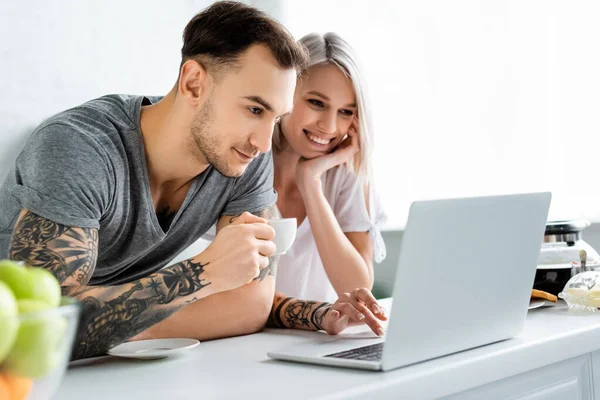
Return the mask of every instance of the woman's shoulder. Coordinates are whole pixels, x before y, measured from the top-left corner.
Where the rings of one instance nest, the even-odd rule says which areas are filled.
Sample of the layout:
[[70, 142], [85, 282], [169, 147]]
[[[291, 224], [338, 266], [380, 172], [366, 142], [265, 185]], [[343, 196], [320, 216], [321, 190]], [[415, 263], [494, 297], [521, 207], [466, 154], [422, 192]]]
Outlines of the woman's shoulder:
[[364, 207], [364, 190], [365, 186], [354, 173], [344, 165], [339, 165], [327, 171], [322, 179], [323, 187], [323, 193], [330, 204], [349, 203], [347, 202], [356, 203]]
[[348, 168], [347, 166], [342, 164], [332, 168], [327, 171], [324, 175], [323, 179], [324, 183], [329, 184], [340, 183], [345, 185], [358, 183], [358, 178], [353, 171]]

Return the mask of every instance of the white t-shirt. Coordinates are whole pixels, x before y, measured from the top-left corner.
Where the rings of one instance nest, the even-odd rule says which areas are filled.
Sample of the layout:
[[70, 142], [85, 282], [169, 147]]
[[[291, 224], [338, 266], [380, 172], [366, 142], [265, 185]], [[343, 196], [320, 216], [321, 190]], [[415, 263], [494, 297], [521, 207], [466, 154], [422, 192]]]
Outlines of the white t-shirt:
[[[342, 165], [327, 171], [322, 177], [323, 193], [331, 207], [343, 232], [370, 232], [370, 236], [373, 243], [375, 261], [379, 263], [386, 257], [386, 250], [379, 228], [386, 218], [381, 206], [380, 201], [371, 185], [369, 200], [370, 209], [368, 213], [365, 201], [364, 186], [346, 166]], [[297, 236], [293, 245], [286, 254], [281, 256], [276, 277], [276, 290], [292, 297], [308, 300], [335, 302], [338, 297], [328, 278], [319, 254], [315, 240], [311, 230], [309, 218], [305, 217], [298, 227]]]

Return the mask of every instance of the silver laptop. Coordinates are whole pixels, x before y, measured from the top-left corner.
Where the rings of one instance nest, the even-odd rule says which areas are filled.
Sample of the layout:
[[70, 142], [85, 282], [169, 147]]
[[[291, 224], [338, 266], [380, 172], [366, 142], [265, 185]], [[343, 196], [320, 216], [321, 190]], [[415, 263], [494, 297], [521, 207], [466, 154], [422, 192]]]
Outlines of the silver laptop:
[[282, 360], [375, 370], [389, 370], [515, 337], [523, 330], [551, 199], [550, 192], [428, 201], [419, 201], [412, 204], [400, 251], [388, 328], [383, 339], [371, 334], [324, 336], [320, 339], [269, 353], [269, 357]]

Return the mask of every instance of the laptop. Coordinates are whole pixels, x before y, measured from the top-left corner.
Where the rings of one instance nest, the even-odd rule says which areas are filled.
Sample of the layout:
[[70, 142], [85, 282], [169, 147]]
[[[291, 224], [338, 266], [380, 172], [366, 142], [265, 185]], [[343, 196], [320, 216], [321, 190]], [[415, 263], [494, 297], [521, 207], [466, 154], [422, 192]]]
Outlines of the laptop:
[[413, 202], [411, 206], [407, 224], [402, 240], [386, 334], [381, 339], [370, 333], [329, 336], [267, 353], [273, 359], [362, 369], [386, 371], [515, 337], [522, 331], [526, 317], [551, 199], [551, 192]]

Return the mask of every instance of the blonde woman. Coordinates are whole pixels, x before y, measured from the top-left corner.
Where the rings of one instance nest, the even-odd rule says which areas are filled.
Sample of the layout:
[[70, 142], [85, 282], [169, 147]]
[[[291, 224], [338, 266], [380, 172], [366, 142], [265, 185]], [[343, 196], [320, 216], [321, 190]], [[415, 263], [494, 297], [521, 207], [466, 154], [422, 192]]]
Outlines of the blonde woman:
[[292, 248], [280, 258], [276, 276], [276, 300], [285, 298], [280, 293], [297, 298], [334, 302], [341, 297], [352, 297], [355, 289], [370, 290], [373, 284], [373, 260], [380, 262], [385, 256], [385, 247], [378, 228], [385, 218], [373, 189], [369, 162], [373, 142], [370, 111], [366, 96], [365, 84], [352, 48], [335, 32], [323, 35], [312, 33], [299, 40], [309, 51], [309, 67], [296, 86], [293, 111], [282, 118], [276, 126], [273, 138], [274, 186], [278, 194], [277, 206], [284, 218], [295, 217], [298, 221], [297, 238]]

